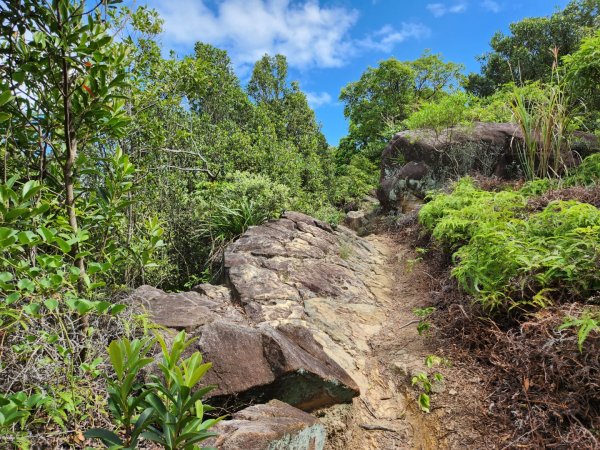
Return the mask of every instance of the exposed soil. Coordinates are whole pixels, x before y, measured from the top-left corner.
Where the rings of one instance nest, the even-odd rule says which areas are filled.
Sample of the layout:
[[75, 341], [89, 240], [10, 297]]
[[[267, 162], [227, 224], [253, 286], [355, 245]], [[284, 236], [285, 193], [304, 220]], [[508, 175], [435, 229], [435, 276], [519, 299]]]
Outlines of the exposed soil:
[[[424, 359], [429, 355], [445, 355], [444, 349], [437, 348], [434, 328], [428, 336], [420, 336], [417, 331], [417, 321], [412, 309], [428, 307], [431, 303], [431, 292], [439, 288], [438, 281], [426, 271], [426, 266], [417, 260], [417, 256], [410, 246], [391, 234], [380, 234], [366, 237], [382, 254], [381, 267], [385, 286], [375, 286], [371, 291], [376, 293], [378, 313], [384, 320], [376, 333], [365, 337], [368, 345], [362, 356], [359, 381], [362, 395], [354, 400], [352, 405], [340, 405], [316, 412], [328, 429], [329, 438], [326, 448], [331, 450], [362, 449], [386, 449], [493, 448], [496, 435], [487, 427], [482, 426], [485, 416], [481, 378], [471, 366], [450, 359], [449, 366], [437, 366], [428, 370]], [[431, 380], [434, 372], [442, 373], [444, 382], [435, 386], [431, 398], [431, 413], [427, 414], [421, 411], [417, 402], [419, 390], [411, 384], [412, 377], [420, 372], [428, 373]]]

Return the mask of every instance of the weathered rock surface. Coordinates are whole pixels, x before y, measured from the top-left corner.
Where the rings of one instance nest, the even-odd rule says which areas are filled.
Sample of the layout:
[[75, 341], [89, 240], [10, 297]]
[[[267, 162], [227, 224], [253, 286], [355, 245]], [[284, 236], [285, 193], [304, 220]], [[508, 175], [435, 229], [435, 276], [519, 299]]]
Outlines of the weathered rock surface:
[[[277, 399], [307, 411], [338, 403], [349, 402], [362, 391], [371, 389], [365, 368], [370, 347], [369, 340], [378, 333], [387, 319], [379, 303], [381, 298], [389, 298], [390, 290], [382, 251], [369, 240], [358, 237], [350, 230], [341, 226], [334, 230], [329, 225], [299, 213], [288, 212], [280, 219], [250, 229], [225, 251], [226, 286], [200, 285], [191, 292], [168, 294], [147, 286], [139, 288], [133, 295], [136, 300], [146, 305], [155, 321], [169, 328], [185, 329], [198, 338], [191, 350], [200, 349], [206, 359], [214, 364], [203, 382], [219, 385], [207, 402], [236, 412], [242, 406]], [[281, 441], [288, 445], [280, 448], [312, 448], [305, 446], [293, 447], [288, 441]], [[230, 444], [220, 448], [252, 448]], [[247, 425], [241, 436], [256, 425]]]
[[131, 296], [133, 300], [142, 304], [149, 312], [154, 322], [164, 327], [179, 330], [191, 331], [220, 319], [225, 319], [234, 323], [243, 323], [245, 319], [242, 311], [231, 303], [231, 295], [229, 289], [222, 286], [205, 285], [196, 286], [195, 291], [176, 293], [166, 293], [159, 289], [146, 285], [142, 286], [135, 290]]
[[344, 222], [346, 226], [355, 231], [359, 231], [363, 227], [365, 226], [367, 221], [365, 212], [361, 210], [359, 211], [349, 211], [346, 215]]
[[322, 450], [325, 444], [326, 436], [324, 427], [312, 416], [277, 400], [273, 400], [266, 404], [252, 406], [234, 414], [231, 420], [222, 422], [213, 429], [220, 435], [211, 444], [222, 450]]
[[378, 305], [378, 298], [388, 294], [386, 275], [382, 266], [383, 255], [369, 240], [360, 238], [344, 227], [334, 230], [326, 224], [299, 213], [286, 213], [281, 219], [250, 230], [225, 251], [225, 263], [235, 302], [241, 306], [254, 321], [268, 323], [276, 327], [282, 324], [292, 324], [302, 326], [310, 330], [325, 352], [356, 381], [361, 390], [368, 388], [368, 383], [363, 373], [365, 353], [368, 349], [368, 339], [379, 331], [385, 318]]
[[310, 411], [320, 407], [347, 402], [359, 393], [357, 385], [344, 370], [326, 354], [306, 327], [289, 324], [282, 324], [275, 327], [263, 322], [257, 328], [220, 321], [216, 321], [204, 327], [198, 345], [205, 359], [212, 362], [213, 366], [203, 380], [208, 384], [215, 384], [219, 387], [209, 394], [218, 401], [235, 398], [235, 402], [242, 404], [266, 401], [274, 398], [282, 400], [303, 410]]
[[371, 244], [343, 227], [335, 231], [327, 224], [298, 213], [288, 212], [281, 219], [250, 229], [225, 251], [227, 286], [199, 285], [191, 292], [170, 294], [148, 286], [139, 287], [131, 297], [146, 306], [155, 322], [168, 328], [186, 330], [200, 337], [195, 345], [213, 365], [205, 381], [220, 386], [211, 394], [216, 401], [234, 407], [245, 402], [261, 402], [276, 398], [307, 410], [350, 400], [359, 393], [360, 361], [356, 356], [368, 349], [367, 339], [379, 329], [383, 318], [377, 310], [376, 303], [378, 280], [384, 277], [378, 266], [380, 254]]
[[[403, 131], [394, 136], [382, 154], [380, 181], [377, 196], [383, 207], [388, 210], [392, 209], [405, 212], [407, 199], [422, 198], [428, 190], [439, 186], [448, 179], [475, 173], [507, 179], [519, 174], [518, 149], [523, 141], [522, 133], [517, 125], [512, 123], [475, 123], [471, 126], [448, 129], [437, 135], [432, 131], [426, 130]], [[579, 132], [571, 150], [562, 156], [568, 165], [576, 164], [577, 159], [574, 154], [584, 156], [600, 150], [600, 144], [595, 136]]]

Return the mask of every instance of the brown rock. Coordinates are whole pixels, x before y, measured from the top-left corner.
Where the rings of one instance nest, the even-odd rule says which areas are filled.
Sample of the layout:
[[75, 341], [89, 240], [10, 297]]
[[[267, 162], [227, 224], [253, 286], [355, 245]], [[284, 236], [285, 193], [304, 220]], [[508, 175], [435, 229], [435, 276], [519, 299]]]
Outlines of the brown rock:
[[198, 292], [167, 293], [151, 286], [143, 285], [135, 290], [131, 296], [133, 300], [142, 304], [147, 310], [153, 321], [162, 326], [178, 330], [192, 331], [218, 319], [227, 319], [233, 322], [240, 323], [245, 320], [241, 312], [234, 307], [230, 300], [231, 295], [229, 289], [222, 286], [202, 285], [196, 288]]
[[344, 221], [345, 225], [352, 229], [352, 230], [357, 231], [364, 227], [367, 221], [366, 222], [365, 211], [349, 211], [346, 215]]
[[347, 402], [360, 393], [357, 386], [344, 370], [325, 353], [322, 348], [314, 339], [311, 332], [304, 327], [289, 324], [281, 325], [276, 328], [266, 323], [254, 328], [218, 321], [204, 327], [198, 345], [206, 360], [212, 362], [213, 366], [204, 379], [205, 383], [219, 386], [209, 394], [216, 404], [230, 401], [235, 396], [235, 403], [246, 404], [250, 401], [267, 401], [271, 399], [279, 399], [305, 410], [309, 410], [328, 405]]
[[209, 443], [222, 450], [320, 450], [324, 448], [326, 437], [325, 429], [316, 418], [289, 405], [280, 401], [273, 400], [266, 404], [251, 406], [234, 414], [231, 420], [220, 423], [212, 430], [220, 434], [214, 441]]
[[[427, 190], [438, 187], [449, 179], [472, 174], [492, 175], [505, 179], [510, 179], [520, 175], [518, 150], [524, 141], [518, 125], [511, 123], [485, 123], [477, 122], [469, 126], [450, 128], [438, 134], [428, 130], [411, 130], [398, 133], [392, 138], [382, 155], [380, 181], [377, 196], [385, 210], [402, 210], [403, 197], [408, 193], [422, 199]], [[563, 159], [567, 165], [576, 164], [577, 159], [574, 154], [586, 155], [599, 150], [599, 142], [592, 134], [578, 133], [573, 148], [564, 150]]]

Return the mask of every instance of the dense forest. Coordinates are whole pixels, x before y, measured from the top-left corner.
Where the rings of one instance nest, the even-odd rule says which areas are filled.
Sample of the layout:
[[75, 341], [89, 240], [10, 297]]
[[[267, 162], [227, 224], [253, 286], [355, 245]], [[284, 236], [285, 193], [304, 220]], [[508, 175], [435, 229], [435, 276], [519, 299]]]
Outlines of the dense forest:
[[[264, 55], [254, 66], [247, 84], [243, 86], [226, 51], [199, 41], [190, 55], [167, 54], [160, 44], [162, 17], [144, 5], [133, 10], [117, 0], [86, 2], [74, 0], [21, 0], [0, 2], [0, 169], [0, 445], [18, 448], [83, 448], [93, 435], [118, 448], [135, 448], [140, 436], [171, 449], [195, 448], [217, 420], [196, 403], [206, 392], [192, 390], [209, 367], [198, 354], [181, 360], [185, 336], [178, 336], [171, 349], [162, 341], [162, 375], [145, 384], [135, 377], [151, 360], [153, 324], [124, 300], [132, 289], [146, 283], [172, 292], [223, 280], [223, 248], [251, 227], [279, 217], [285, 211], [298, 211], [335, 225], [378, 185], [382, 151], [396, 132], [427, 129], [438, 135], [450, 127], [469, 127], [474, 122], [515, 122], [525, 138], [515, 183], [486, 184], [468, 177], [428, 198], [420, 213], [421, 231], [431, 237], [431, 250], [452, 260], [450, 270], [460, 292], [476, 303], [479, 317], [489, 317], [501, 330], [514, 330], [541, 311], [552, 311], [549, 333], [561, 327], [577, 335], [577, 358], [563, 367], [558, 383], [573, 383], [574, 410], [567, 419], [589, 434], [586, 445], [598, 444], [598, 376], [600, 217], [600, 160], [596, 154], [569, 166], [560, 155], [576, 131], [600, 135], [600, 1], [575, 0], [549, 17], [528, 18], [510, 25], [510, 32], [493, 34], [488, 52], [480, 57], [481, 73], [465, 75], [464, 67], [428, 50], [413, 62], [387, 58], [342, 89], [339, 97], [350, 127], [336, 148], [329, 145], [299, 83], [289, 79], [286, 55]], [[559, 420], [541, 406], [531, 427], [547, 438]], [[475, 337], [484, 325], [480, 320], [470, 329]], [[172, 431], [173, 416], [182, 422]], [[170, 442], [175, 432], [182, 440]]]

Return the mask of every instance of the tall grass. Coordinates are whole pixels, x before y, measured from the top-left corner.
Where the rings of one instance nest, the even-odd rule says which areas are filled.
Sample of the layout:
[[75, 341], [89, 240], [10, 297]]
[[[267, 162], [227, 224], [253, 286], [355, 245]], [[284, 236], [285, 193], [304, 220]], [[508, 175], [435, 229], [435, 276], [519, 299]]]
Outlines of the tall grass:
[[512, 114], [523, 135], [523, 143], [519, 148], [520, 161], [524, 172], [527, 179], [560, 177], [562, 169], [566, 167], [563, 157], [563, 152], [568, 149], [569, 141], [568, 137], [574, 121], [575, 115], [572, 108], [573, 104], [564, 83], [561, 79], [557, 68], [558, 50], [553, 48], [554, 62], [551, 82], [545, 86], [544, 96], [534, 98], [527, 98], [521, 89], [514, 89], [511, 105]]

